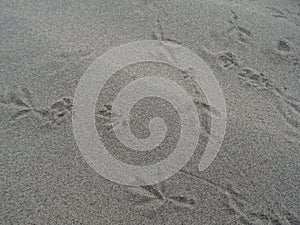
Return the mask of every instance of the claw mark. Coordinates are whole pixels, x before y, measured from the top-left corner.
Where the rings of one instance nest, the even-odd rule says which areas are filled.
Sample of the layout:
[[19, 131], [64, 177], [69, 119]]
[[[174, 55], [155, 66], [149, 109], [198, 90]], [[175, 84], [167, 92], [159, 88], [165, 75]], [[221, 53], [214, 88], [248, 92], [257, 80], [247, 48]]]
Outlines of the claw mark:
[[53, 125], [57, 125], [61, 123], [61, 122], [67, 115], [71, 113], [73, 107], [71, 98], [63, 97], [62, 99], [53, 103], [50, 107], [45, 109], [41, 109], [37, 110], [43, 117], [47, 119], [47, 121], [43, 126]]
[[229, 212], [235, 215], [242, 221], [247, 224], [251, 224], [250, 220], [247, 215], [243, 210], [244, 205], [249, 203], [239, 191], [235, 189], [229, 184], [224, 188], [217, 184], [211, 181], [206, 179], [201, 176], [183, 169], [179, 171], [181, 172], [179, 173], [193, 177], [200, 180], [205, 183], [209, 186], [215, 189], [220, 193], [226, 197], [227, 201], [228, 202], [224, 203], [224, 204]]
[[282, 51], [286, 51], [286, 52], [290, 51], [290, 44], [285, 40], [281, 40], [279, 41], [277, 46], [278, 50]]
[[275, 216], [271, 215], [267, 215], [263, 213], [259, 212], [255, 212], [257, 213], [249, 213], [249, 217], [250, 216], [252, 217], [254, 221], [259, 222], [266, 223], [270, 224], [270, 223], [274, 225], [281, 225], [281, 224], [277, 218]]
[[141, 201], [140, 203], [136, 205], [136, 208], [150, 210], [154, 210], [156, 211], [164, 206], [168, 204], [170, 204], [176, 207], [183, 208], [181, 207], [187, 208], [191, 208], [197, 203], [194, 199], [179, 195], [177, 196], [168, 196], [165, 192], [164, 187], [160, 190], [149, 185], [150, 186], [146, 186], [132, 187], [130, 189], [133, 194], [138, 195], [144, 198], [146, 200]]
[[164, 199], [164, 197], [162, 193], [158, 190], [151, 186], [142, 186], [138, 187], [133, 187], [129, 189], [133, 192], [132, 193], [143, 196], [149, 198], [156, 198], [162, 200]]
[[233, 19], [236, 20], [239, 18], [235, 12], [236, 11], [231, 10], [231, 12], [233, 15]]
[[16, 120], [27, 115], [27, 114], [33, 110], [30, 109], [25, 109], [21, 110], [11, 116], [12, 121], [13, 120]]
[[123, 118], [119, 115], [115, 114], [112, 113], [112, 105], [108, 104], [105, 104], [103, 108], [102, 108], [96, 113], [96, 117], [100, 119], [102, 124], [109, 130], [113, 129], [113, 125], [117, 126], [118, 125], [122, 124], [127, 122], [121, 119]]
[[182, 42], [177, 40], [173, 38], [167, 37], [166, 36], [164, 32], [164, 30], [160, 21], [161, 20], [157, 20], [157, 29], [153, 32], [152, 37], [153, 39], [167, 42], [172, 42], [178, 44], [182, 44]]
[[30, 108], [31, 102], [31, 97], [29, 91], [25, 88], [19, 89], [21, 88], [15, 87], [7, 93], [7, 95], [6, 99], [4, 103], [9, 104], [11, 104], [18, 107], [25, 107]]
[[249, 68], [244, 68], [238, 72], [238, 75], [241, 80], [245, 82], [249, 85], [258, 88], [267, 90], [276, 97], [277, 103], [277, 109], [288, 123], [290, 125], [294, 128], [300, 129], [300, 100], [299, 100], [286, 94], [285, 95], [285, 91], [278, 87], [276, 87], [274, 83], [263, 74]]
[[194, 199], [183, 196], [170, 196], [168, 200], [176, 206], [181, 207], [185, 207], [189, 208], [197, 203], [196, 202]]
[[149, 185], [147, 186], [141, 186], [141, 188], [142, 188], [148, 192], [151, 193], [159, 199], [164, 200], [165, 198], [163, 194], [160, 190], [156, 189], [153, 187]]
[[276, 8], [272, 7], [267, 7], [265, 8], [269, 9], [275, 13], [276, 14], [272, 14], [273, 17], [280, 18], [287, 18], [284, 14], [283, 12]]
[[[290, 212], [285, 209], [276, 212], [272, 209], [268, 207], [268, 210], [265, 209], [253, 204], [249, 201], [236, 189], [231, 185], [227, 185], [225, 188], [211, 181], [206, 179], [199, 175], [182, 169], [180, 173], [187, 175], [200, 180], [205, 183], [212, 188], [216, 189], [217, 191], [225, 196], [227, 201], [224, 204], [224, 205], [230, 213], [234, 215], [244, 224], [270, 224], [274, 225], [287, 224], [292, 224], [294, 225], [299, 224], [299, 219], [294, 215]], [[281, 216], [278, 214], [282, 214]]]
[[265, 89], [272, 88], [273, 86], [272, 82], [268, 78], [267, 79], [263, 73], [261, 73], [257, 72], [249, 68], [243, 68], [239, 73], [238, 71], [238, 76], [244, 81], [248, 84], [256, 87]]
[[225, 69], [226, 68], [230, 69], [239, 65], [238, 62], [237, 56], [234, 54], [230, 52], [224, 52], [226, 53], [222, 53], [218, 58], [222, 63], [222, 65]]
[[4, 95], [0, 103], [4, 104], [7, 108], [16, 109], [18, 111], [11, 116], [11, 122], [15, 122], [20, 119], [24, 118], [30, 115], [31, 113], [40, 120], [46, 120], [46, 123], [42, 126], [48, 125], [59, 124], [62, 119], [66, 117], [70, 113], [72, 109], [72, 102], [71, 98], [65, 97], [58, 101], [54, 103], [48, 108], [38, 108], [34, 106], [32, 95], [30, 91], [24, 87], [14, 87]]
[[227, 31], [227, 33], [233, 36], [235, 40], [236, 38], [237, 40], [237, 42], [244, 43], [244, 44], [248, 42], [251, 39], [253, 39], [253, 36], [251, 32], [245, 28], [244, 28], [237, 24], [238, 16], [233, 12], [235, 11], [231, 11], [233, 14], [233, 19], [231, 19], [227, 21], [232, 25]]
[[280, 88], [274, 88], [273, 93], [273, 94], [278, 98], [279, 102], [277, 105], [277, 109], [288, 123], [288, 124], [297, 129], [300, 129], [300, 101], [284, 93], [284, 91], [279, 89]]
[[291, 11], [287, 9], [281, 10], [278, 9], [273, 7], [267, 7], [271, 12], [271, 16], [273, 16], [275, 18], [285, 19], [297, 25], [298, 27], [299, 23], [299, 19], [300, 13], [296, 11]]
[[14, 86], [12, 89], [7, 92], [6, 93], [2, 98], [1, 102], [0, 103], [4, 104], [5, 106], [9, 108], [15, 109], [18, 111], [11, 116], [11, 120], [12, 122], [25, 117], [29, 115], [31, 113], [37, 113], [36, 110], [33, 105], [33, 101], [31, 95], [31, 94], [27, 88]]
[[199, 87], [194, 78], [194, 72], [192, 68], [187, 69], [189, 70], [183, 71], [183, 76], [184, 80], [188, 81], [189, 84], [191, 84], [189, 88], [190, 89], [190, 93], [192, 97], [193, 102], [207, 113], [210, 114], [212, 114], [212, 116], [219, 117], [221, 116], [219, 111], [214, 107], [210, 105], [205, 102], [205, 98], [202, 97], [200, 92]]

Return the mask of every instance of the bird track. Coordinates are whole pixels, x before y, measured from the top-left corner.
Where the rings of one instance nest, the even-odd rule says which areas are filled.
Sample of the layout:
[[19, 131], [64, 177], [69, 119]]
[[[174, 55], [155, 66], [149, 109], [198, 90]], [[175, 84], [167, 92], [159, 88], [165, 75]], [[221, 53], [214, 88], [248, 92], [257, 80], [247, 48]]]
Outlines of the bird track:
[[163, 207], [169, 204], [177, 208], [193, 208], [196, 203], [195, 199], [186, 196], [180, 195], [169, 195], [165, 192], [164, 188], [160, 189], [156, 188], [152, 186], [148, 185], [149, 186], [130, 187], [129, 190], [133, 195], [138, 195], [138, 196], [143, 198], [142, 201], [138, 202], [135, 206], [136, 209], [155, 211], [157, 211]]
[[166, 35], [160, 20], [155, 21], [157, 22], [154, 30], [152, 34], [152, 38], [155, 40], [165, 41], [168, 42], [172, 42], [178, 44], [182, 44], [182, 42], [178, 40], [174, 39], [176, 38], [167, 37], [167, 35]]
[[68, 97], [64, 97], [58, 100], [49, 106], [50, 107], [42, 108], [35, 107], [32, 95], [28, 89], [24, 87], [18, 87], [14, 86], [9, 90], [1, 96], [0, 104], [5, 106], [8, 109], [13, 109], [13, 113], [11, 113], [11, 117], [10, 122], [14, 123], [31, 115], [35, 116], [37, 118], [42, 122], [42, 121], [46, 122], [41, 126], [56, 125], [60, 124], [71, 112], [72, 110], [72, 99]]
[[199, 175], [186, 170], [182, 169], [179, 173], [202, 181], [210, 187], [214, 189], [221, 194], [225, 196], [226, 201], [224, 205], [229, 213], [234, 214], [238, 218], [241, 223], [246, 224], [251, 224], [255, 225], [264, 224], [270, 224], [274, 225], [287, 224], [295, 225], [300, 223], [300, 220], [291, 212], [287, 209], [279, 210], [281, 211], [276, 212], [268, 206], [268, 210], [264, 210], [263, 208], [258, 207], [254, 204], [249, 201], [240, 191], [232, 186], [233, 185], [228, 184], [224, 187]]
[[228, 20], [228, 21], [231, 25], [231, 27], [227, 29], [227, 34], [234, 40], [238, 43], [244, 44], [248, 44], [250, 41], [254, 39], [254, 37], [251, 31], [243, 27], [238, 24], [239, 17], [237, 15], [234, 11], [231, 11], [233, 15], [233, 18]]
[[122, 121], [122, 117], [119, 115], [112, 113], [112, 105], [110, 104], [105, 104], [100, 110], [96, 112], [96, 118], [99, 118], [101, 122], [101, 124], [109, 130], [112, 130], [113, 128], [113, 126], [117, 126], [121, 124], [122, 122], [124, 123], [125, 121]]

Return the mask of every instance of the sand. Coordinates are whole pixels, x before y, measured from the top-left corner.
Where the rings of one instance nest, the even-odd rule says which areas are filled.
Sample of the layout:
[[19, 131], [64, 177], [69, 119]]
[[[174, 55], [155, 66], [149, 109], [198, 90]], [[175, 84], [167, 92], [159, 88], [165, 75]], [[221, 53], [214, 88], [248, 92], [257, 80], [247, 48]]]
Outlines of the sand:
[[[1, 0], [0, 5], [1, 39], [0, 112], [0, 224], [300, 224], [299, 202], [300, 178], [299, 154], [300, 144], [300, 4], [297, 0], [256, 1], [252, 0], [119, 1], [97, 0], [67, 1], [19, 1]], [[200, 137], [198, 146], [191, 160], [180, 172], [162, 183], [145, 187], [130, 187], [109, 181], [94, 171], [83, 158], [76, 144], [72, 129], [72, 101], [78, 82], [90, 64], [111, 48], [130, 42], [155, 39], [177, 43], [190, 49], [202, 58], [214, 73], [224, 93], [227, 110], [227, 124], [226, 133], [220, 152], [209, 168], [201, 172], [197, 170], [209, 133], [209, 116], [202, 104], [196, 104], [204, 125], [208, 132]], [[113, 156], [126, 162], [139, 165], [156, 162], [167, 157], [180, 134], [180, 127], [176, 121], [178, 115], [171, 105], [159, 99], [139, 103], [132, 111], [132, 131], [139, 138], [147, 137], [147, 118], [156, 115], [163, 115], [169, 130], [164, 144], [148, 154], [125, 151], [116, 138], [106, 117], [110, 112], [111, 99], [125, 83], [152, 73], [172, 78], [185, 87], [189, 94], [199, 100], [203, 98], [201, 91], [194, 88], [193, 79], [187, 79], [184, 73], [169, 66], [156, 63], [141, 63], [124, 68], [110, 80], [98, 100], [96, 112], [97, 130]]]

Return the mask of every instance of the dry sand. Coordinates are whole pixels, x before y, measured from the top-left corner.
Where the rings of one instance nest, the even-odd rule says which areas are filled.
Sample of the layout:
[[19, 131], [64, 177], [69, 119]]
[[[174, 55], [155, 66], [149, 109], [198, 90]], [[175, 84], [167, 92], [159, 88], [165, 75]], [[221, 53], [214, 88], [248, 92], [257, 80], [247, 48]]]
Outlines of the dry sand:
[[[0, 116], [0, 224], [300, 224], [299, 202], [300, 176], [299, 160], [300, 140], [300, 3], [296, 0], [227, 0], [121, 1], [97, 0], [67, 1], [21, 1], [1, 0], [0, 5], [1, 39]], [[103, 178], [88, 165], [81, 155], [73, 136], [71, 114], [73, 97], [79, 80], [87, 68], [96, 58], [115, 46], [134, 41], [148, 39], [158, 39], [180, 43], [195, 52], [210, 66], [224, 91], [228, 114], [226, 135], [221, 150], [212, 165], [203, 172], [198, 172], [198, 164], [208, 136], [202, 136], [194, 156], [183, 170], [163, 183], [149, 187], [133, 188], [117, 184]], [[170, 148], [158, 148], [156, 153], [136, 155], [132, 152], [125, 153], [112, 134], [110, 124], [104, 121], [111, 108], [104, 105], [112, 99], [99, 97], [97, 114], [98, 129], [114, 156], [127, 162], [141, 164], [162, 159], [170, 153]], [[123, 81], [116, 76], [106, 87], [111, 96], [128, 81], [154, 72], [167, 77], [172, 77], [184, 86], [188, 92], [196, 98], [201, 99], [201, 92], [193, 89], [192, 80], [188, 80], [182, 72], [168, 66], [155, 63], [145, 63], [131, 66], [121, 71]], [[178, 136], [177, 113], [166, 103], [158, 100], [139, 104], [133, 111], [133, 132], [140, 137], [147, 136], [147, 114], [163, 114], [169, 126], [168, 146], [175, 143]], [[203, 125], [210, 121], [199, 103], [198, 109], [203, 111]]]

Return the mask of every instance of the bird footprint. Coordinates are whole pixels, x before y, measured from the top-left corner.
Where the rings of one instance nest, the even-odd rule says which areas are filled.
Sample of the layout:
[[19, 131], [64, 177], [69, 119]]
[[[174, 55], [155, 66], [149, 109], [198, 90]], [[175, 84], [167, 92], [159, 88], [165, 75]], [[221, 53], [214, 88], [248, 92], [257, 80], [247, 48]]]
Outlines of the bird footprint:
[[15, 121], [21, 118], [23, 118], [27, 116], [31, 113], [36, 113], [36, 111], [33, 105], [33, 99], [30, 92], [27, 88], [23, 87], [18, 87], [14, 86], [14, 87], [7, 91], [6, 92], [2, 97], [0, 102], [8, 108], [12, 109], [11, 117], [11, 121]]
[[184, 196], [178, 195], [172, 195], [170, 196], [166, 194], [164, 189], [160, 190], [155, 188], [152, 186], [140, 186], [138, 187], [134, 187], [130, 188], [131, 192], [134, 194], [139, 196], [143, 198], [143, 200], [136, 205], [136, 208], [138, 208], [146, 210], [154, 210], [156, 211], [164, 206], [168, 204], [170, 204], [176, 207], [180, 207], [191, 208], [196, 204], [196, 202], [193, 198], [189, 198]]

